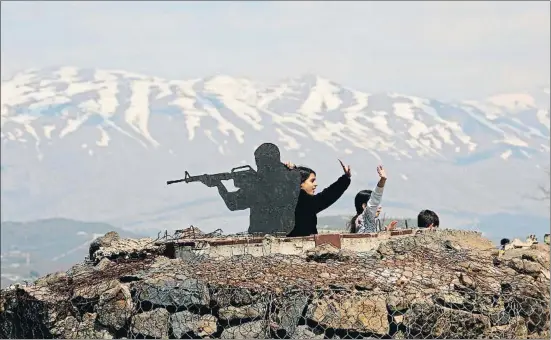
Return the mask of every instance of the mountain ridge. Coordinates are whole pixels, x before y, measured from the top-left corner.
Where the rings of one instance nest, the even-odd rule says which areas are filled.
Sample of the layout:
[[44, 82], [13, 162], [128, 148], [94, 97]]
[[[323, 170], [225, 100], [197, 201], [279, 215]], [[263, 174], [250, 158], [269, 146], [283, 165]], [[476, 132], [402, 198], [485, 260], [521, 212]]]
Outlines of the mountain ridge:
[[[244, 128], [225, 118], [222, 111], [229, 109], [245, 123], [245, 127], [257, 131], [263, 130], [262, 115], [286, 129], [275, 130], [289, 149], [298, 148], [296, 138], [305, 136], [301, 128], [316, 126], [316, 122], [331, 120], [331, 113], [338, 110], [344, 114], [348, 135], [354, 147], [362, 147], [370, 151], [376, 147], [388, 148], [395, 158], [411, 157], [410, 149], [418, 155], [429, 154], [439, 156], [443, 147], [450, 146], [457, 153], [469, 155], [476, 150], [479, 143], [452, 120], [445, 119], [454, 116], [453, 110], [469, 115], [470, 122], [495, 135], [492, 143], [512, 146], [499, 151], [504, 158], [521, 155], [547, 147], [542, 143], [531, 145], [525, 138], [534, 137], [544, 141], [549, 140], [549, 107], [537, 107], [535, 98], [527, 94], [496, 95], [484, 101], [465, 101], [461, 103], [446, 103], [424, 98], [393, 93], [381, 94], [370, 94], [343, 87], [329, 80], [312, 75], [292, 79], [287, 83], [259, 86], [257, 82], [223, 75], [191, 80], [169, 80], [122, 71], [90, 70], [66, 67], [44, 74], [44, 70], [16, 74], [11, 80], [2, 82], [2, 125], [15, 124], [23, 125], [23, 132], [9, 133], [2, 139], [14, 140], [24, 134], [38, 142], [38, 136], [48, 139], [56, 135], [61, 139], [85, 124], [97, 125], [100, 135], [95, 141], [98, 147], [108, 143], [110, 138], [104, 128], [111, 128], [144, 145], [155, 147], [159, 145], [148, 126], [153, 114], [168, 115], [170, 120], [183, 114], [189, 141], [196, 136], [199, 122], [204, 116], [218, 122], [218, 131], [227, 136], [231, 133], [239, 144], [243, 143]], [[36, 131], [29, 122], [39, 117], [64, 114], [69, 117], [64, 128], [51, 124], [43, 127], [43, 131]], [[338, 125], [332, 125], [318, 131], [330, 135], [322, 142], [335, 149], [335, 139], [346, 139]], [[511, 112], [537, 110], [530, 118], [535, 124], [528, 126], [517, 117], [509, 117], [505, 109]], [[378, 134], [368, 146], [359, 146], [361, 138], [366, 136], [366, 131]], [[124, 90], [131, 90], [128, 100], [121, 100], [116, 96]], [[401, 139], [393, 138], [401, 128], [407, 128]], [[296, 95], [303, 100], [302, 105], [292, 105]], [[387, 117], [390, 113], [399, 125], [395, 125]], [[203, 132], [212, 140], [211, 130]], [[77, 111], [72, 114], [67, 111], [76, 106]], [[401, 147], [392, 146], [397, 139]], [[295, 106], [293, 111], [282, 106]], [[276, 99], [286, 95], [282, 103]], [[387, 104], [385, 109], [377, 107]], [[39, 81], [37, 86], [32, 79]], [[416, 115], [420, 111], [425, 115]]]
[[223, 223], [231, 232], [246, 228], [246, 212], [227, 212], [217, 194], [207, 188], [192, 184], [166, 189], [165, 182], [187, 170], [191, 173], [216, 173], [244, 164], [253, 164], [252, 152], [261, 142], [272, 141], [280, 146], [282, 158], [320, 170], [320, 186], [328, 185], [339, 170], [336, 159], [341, 158], [352, 165], [354, 182], [335, 209], [350, 209], [354, 191], [374, 185], [376, 163], [384, 163], [391, 176], [385, 197], [412, 208], [411, 214], [428, 206], [434, 209], [456, 209], [479, 213], [509, 212], [514, 209], [541, 215], [548, 209], [537, 202], [523, 202], [516, 205], [507, 198], [522, 197], [543, 179], [538, 172], [547, 164], [549, 155], [549, 91], [522, 92], [474, 101], [447, 102], [396, 93], [368, 93], [355, 90], [315, 75], [290, 78], [272, 85], [226, 75], [187, 80], [170, 80], [124, 71], [63, 67], [22, 72], [2, 83], [2, 175], [3, 219], [19, 220], [61, 216], [83, 220], [99, 220], [129, 228], [173, 229], [203, 221], [206, 232]]

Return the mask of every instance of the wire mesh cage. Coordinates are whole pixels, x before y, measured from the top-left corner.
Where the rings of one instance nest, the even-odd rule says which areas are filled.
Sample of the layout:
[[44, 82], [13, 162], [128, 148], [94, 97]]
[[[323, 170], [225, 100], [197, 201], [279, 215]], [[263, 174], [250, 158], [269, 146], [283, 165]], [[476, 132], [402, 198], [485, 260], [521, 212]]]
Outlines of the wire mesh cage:
[[253, 338], [416, 338], [549, 338], [549, 248], [512, 249], [507, 251], [464, 246], [430, 235], [416, 235], [383, 243], [373, 252], [356, 252], [324, 245], [300, 255], [271, 254], [263, 256], [246, 255], [212, 258], [207, 255], [184, 259], [163, 256], [165, 244], [135, 241], [133, 250], [113, 251], [114, 247], [95, 247], [89, 259], [68, 271], [48, 275], [31, 284], [14, 286], [0, 292], [0, 337], [5, 338], [218, 338], [234, 339]]

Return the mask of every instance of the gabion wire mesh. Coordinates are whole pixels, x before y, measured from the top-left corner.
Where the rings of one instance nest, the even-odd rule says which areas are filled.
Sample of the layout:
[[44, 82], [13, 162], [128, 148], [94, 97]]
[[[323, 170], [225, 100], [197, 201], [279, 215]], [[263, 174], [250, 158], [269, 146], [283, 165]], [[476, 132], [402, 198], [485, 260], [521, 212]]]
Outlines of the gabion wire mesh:
[[464, 338], [549, 338], [549, 260], [544, 251], [533, 249], [515, 249], [505, 252], [489, 249], [465, 249], [449, 241], [419, 235], [382, 244], [374, 251], [361, 253], [338, 250], [325, 245], [299, 256], [273, 254], [262, 256], [241, 255], [214, 259], [205, 254], [187, 259], [170, 259], [162, 255], [165, 247], [149, 244], [133, 247], [141, 251], [115, 253], [107, 248], [95, 247], [89, 261], [76, 266], [66, 273], [57, 273], [39, 279], [32, 285], [13, 287], [2, 291], [0, 298], [0, 338], [222, 338], [229, 339], [258, 338], [397, 338]]

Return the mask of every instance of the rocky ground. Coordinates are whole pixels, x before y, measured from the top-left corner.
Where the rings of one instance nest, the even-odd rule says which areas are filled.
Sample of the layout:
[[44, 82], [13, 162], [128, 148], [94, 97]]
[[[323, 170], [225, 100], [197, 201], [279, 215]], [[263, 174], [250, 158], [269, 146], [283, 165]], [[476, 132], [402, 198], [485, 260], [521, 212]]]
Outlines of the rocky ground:
[[357, 253], [322, 245], [301, 256], [274, 255], [261, 257], [241, 256], [215, 260], [203, 257], [191, 260], [170, 259], [164, 256], [166, 247], [149, 239], [121, 239], [113, 232], [91, 243], [89, 259], [65, 273], [50, 274], [29, 285], [14, 286], [0, 292], [0, 337], [5, 338], [325, 338], [357, 338], [361, 337], [402, 338], [549, 338], [549, 247], [540, 244], [503, 251], [493, 250], [491, 243], [474, 233], [442, 231], [389, 240], [370, 253]]

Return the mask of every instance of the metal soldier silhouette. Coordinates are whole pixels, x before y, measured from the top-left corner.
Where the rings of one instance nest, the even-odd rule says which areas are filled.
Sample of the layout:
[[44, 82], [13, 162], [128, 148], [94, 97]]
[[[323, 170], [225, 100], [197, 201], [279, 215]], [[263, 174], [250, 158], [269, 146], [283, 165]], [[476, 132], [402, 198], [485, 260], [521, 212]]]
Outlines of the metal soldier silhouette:
[[[255, 150], [254, 154], [257, 167], [256, 171], [249, 166], [234, 168], [230, 172], [210, 175], [190, 176], [187, 172], [184, 179], [173, 181], [168, 181], [167, 185], [183, 181], [188, 183], [198, 181], [209, 187], [217, 187], [221, 197], [230, 211], [250, 209], [249, 225], [248, 232], [253, 233], [271, 234], [276, 233], [288, 233], [293, 229], [295, 222], [295, 210], [300, 192], [300, 173], [295, 170], [291, 170], [281, 162], [279, 149], [274, 143], [264, 143]], [[234, 180], [234, 185], [239, 189], [233, 192], [228, 192], [222, 181], [225, 180]]]

